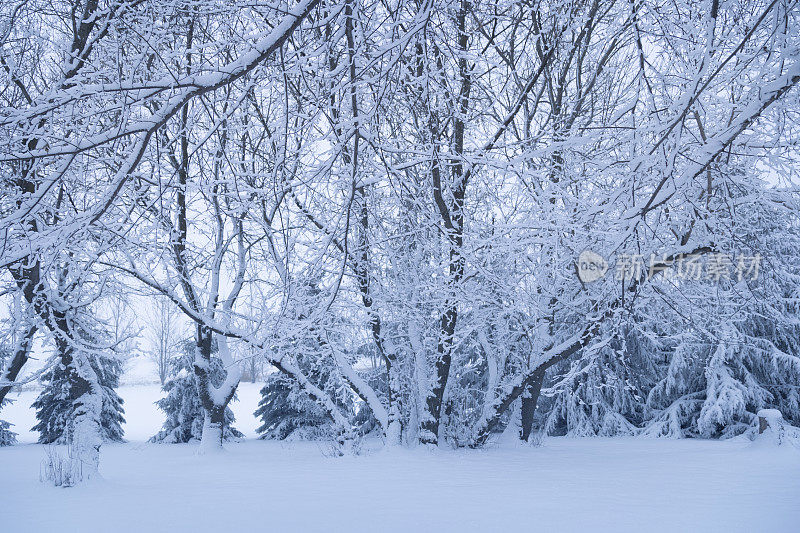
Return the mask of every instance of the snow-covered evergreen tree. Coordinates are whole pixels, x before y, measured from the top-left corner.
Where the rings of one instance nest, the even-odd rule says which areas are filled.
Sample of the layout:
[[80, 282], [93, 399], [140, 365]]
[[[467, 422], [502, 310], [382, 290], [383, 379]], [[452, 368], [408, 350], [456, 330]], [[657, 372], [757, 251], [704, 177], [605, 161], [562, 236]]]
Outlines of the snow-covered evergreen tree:
[[[4, 420], [0, 419], [0, 446], [9, 446], [17, 443], [17, 439], [16, 441], [17, 434], [9, 428], [13, 425]], [[4, 405], [7, 405], [12, 402], [6, 398], [0, 404], [0, 411]]]
[[261, 399], [254, 415], [261, 420], [261, 426], [257, 429], [261, 439], [273, 439], [282, 440], [291, 436], [305, 438], [312, 438], [325, 433], [330, 422], [321, 408], [304, 393], [300, 391], [294, 382], [280, 373], [272, 373], [267, 378], [264, 386], [261, 390]]
[[724, 324], [720, 331], [720, 337], [714, 345], [710, 356], [706, 362], [704, 373], [705, 383], [705, 399], [701, 407], [697, 420], [697, 432], [704, 437], [725, 437], [740, 434], [753, 424], [755, 413], [766, 405], [772, 397], [761, 384], [761, 379], [753, 371], [759, 363], [750, 357], [760, 358], [761, 354], [753, 353], [736, 328], [729, 324]]
[[[17, 434], [10, 429], [11, 424], [1, 419], [0, 420], [0, 446], [8, 446], [16, 443], [16, 436]], [[5, 367], [9, 355], [2, 345], [0, 345], [0, 375], [3, 375], [2, 371]], [[7, 397], [0, 400], [0, 413], [2, 411], [3, 406], [10, 404], [11, 400]]]
[[[76, 369], [58, 363], [41, 379], [45, 387], [32, 405], [37, 410], [36, 415], [38, 422], [32, 429], [39, 432], [38, 442], [43, 444], [71, 442], [75, 427], [76, 407], [75, 402], [82, 393], [77, 390]], [[101, 404], [100, 429], [103, 441], [120, 442], [124, 439], [121, 425], [124, 421], [123, 401], [115, 391], [118, 386], [122, 366], [118, 359], [111, 354], [89, 353], [77, 352], [74, 358], [81, 359], [85, 358], [89, 366], [92, 382], [96, 379]]]
[[781, 342], [781, 330], [794, 329], [792, 324], [783, 327], [776, 321], [766, 321], [750, 314], [745, 321], [721, 323], [714, 331], [714, 336], [687, 333], [681, 343], [674, 349], [663, 378], [649, 391], [646, 404], [649, 420], [643, 432], [654, 436], [723, 438], [738, 435], [753, 425], [756, 413], [761, 409], [778, 409], [793, 425], [800, 421], [797, 383], [800, 383], [800, 358], [792, 345], [797, 341]]
[[[161, 430], [151, 438], [150, 442], [183, 443], [201, 439], [205, 417], [197, 389], [197, 380], [194, 370], [194, 343], [190, 339], [184, 343], [183, 353], [173, 356], [170, 362], [170, 376], [161, 388], [167, 395], [156, 403], [165, 414], [166, 418]], [[245, 436], [233, 426], [235, 418], [229, 406], [225, 411], [223, 437], [225, 441], [241, 437]], [[224, 381], [226, 374], [222, 361], [214, 357], [211, 361], [211, 372], [213, 385], [217, 386]]]
[[[334, 350], [343, 351], [340, 347], [331, 345], [340, 342], [335, 331], [343, 322], [338, 318], [331, 318], [332, 323], [318, 322], [308, 327], [301, 328], [299, 334], [285, 338], [278, 350], [294, 361], [311, 383], [329, 396], [341, 413], [347, 417], [350, 428], [334, 427], [331, 419], [325, 412], [296, 381], [280, 373], [269, 374], [261, 393], [262, 397], [254, 414], [261, 422], [258, 432], [263, 439], [285, 439], [291, 436], [298, 438], [332, 438], [335, 432], [356, 428], [369, 429], [374, 421], [366, 406], [360, 406], [351, 387], [343, 377], [335, 359]], [[295, 294], [298, 299], [288, 312], [291, 318], [291, 327], [307, 322], [313, 310], [308, 306], [320, 293], [319, 282], [313, 278], [299, 282]], [[370, 358], [362, 347], [354, 351], [354, 361]], [[365, 376], [372, 385], [377, 385], [370, 376]]]
[[[261, 438], [282, 440], [289, 437], [298, 438], [326, 438], [331, 436], [334, 429], [331, 420], [315, 401], [292, 380], [281, 373], [271, 373], [261, 391], [261, 399], [254, 415], [262, 421], [258, 431]], [[375, 428], [375, 421], [366, 405], [357, 401], [349, 387], [338, 373], [333, 361], [327, 358], [316, 361], [314, 367], [304, 368], [309, 364], [301, 354], [298, 359], [308, 378], [318, 387], [331, 395], [342, 412], [349, 414], [353, 425], [362, 434]], [[366, 378], [377, 391], [381, 389], [380, 381], [382, 377], [378, 372], [369, 374]], [[317, 344], [317, 349], [323, 348]]]
[[[667, 359], [657, 382], [648, 393], [646, 404], [647, 421], [643, 433], [656, 436], [723, 438], [738, 435], [753, 425], [759, 409], [777, 409], [793, 424], [800, 424], [800, 307], [798, 303], [800, 280], [800, 232], [796, 215], [773, 199], [774, 191], [765, 190], [758, 180], [741, 177], [749, 186], [735, 191], [733, 202], [746, 201], [747, 209], [740, 208], [738, 226], [748, 230], [742, 235], [726, 235], [738, 227], [732, 220], [716, 229], [720, 246], [727, 246], [728, 257], [747, 255], [759, 265], [758, 276], [740, 276], [736, 274], [737, 263], [732, 264], [729, 274], [712, 281], [694, 281], [680, 285], [681, 295], [691, 306], [678, 313], [664, 313], [663, 317], [671, 316], [672, 330]], [[761, 194], [755, 202], [749, 191], [761, 189]]]
[[546, 412], [543, 422], [545, 431], [550, 434], [581, 436], [607, 436], [636, 434], [644, 417], [644, 391], [650, 386], [649, 351], [652, 347], [637, 335], [629, 331], [611, 335], [606, 343], [578, 359], [562, 363], [554, 372], [553, 384], [543, 393], [549, 398], [543, 402]]
[[0, 446], [8, 446], [16, 444], [16, 438], [17, 434], [9, 429], [11, 424], [3, 420], [0, 420]]
[[646, 401], [648, 423], [644, 429], [644, 434], [654, 436], [681, 437], [697, 435], [696, 421], [704, 400], [704, 362], [707, 358], [708, 346], [699, 342], [693, 342], [696, 338], [693, 333], [687, 332], [684, 336], [684, 340], [672, 349], [671, 354], [667, 356], [669, 362], [664, 370], [663, 376], [648, 393]]

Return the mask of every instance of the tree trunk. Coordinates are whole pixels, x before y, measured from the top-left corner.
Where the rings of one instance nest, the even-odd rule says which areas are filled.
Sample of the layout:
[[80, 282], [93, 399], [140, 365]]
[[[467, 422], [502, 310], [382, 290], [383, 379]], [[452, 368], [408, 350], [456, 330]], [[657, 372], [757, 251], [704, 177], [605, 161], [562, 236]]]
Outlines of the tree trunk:
[[540, 367], [535, 372], [526, 386], [521, 399], [521, 426], [520, 439], [527, 442], [530, 436], [532, 431], [535, 411], [546, 371], [546, 367]]
[[449, 242], [449, 275], [448, 288], [450, 294], [445, 304], [445, 310], [440, 318], [440, 330], [435, 365], [436, 377], [430, 393], [426, 399], [426, 412], [420, 428], [420, 440], [421, 444], [438, 445], [443, 400], [451, 367], [455, 331], [458, 319], [458, 293], [465, 271], [465, 259], [463, 255], [465, 194], [470, 175], [465, 169], [463, 160], [465, 131], [464, 117], [468, 115], [472, 78], [466, 57], [469, 41], [466, 25], [469, 2], [462, 0], [455, 21], [458, 34], [458, 48], [462, 54], [458, 62], [458, 67], [460, 87], [453, 115], [452, 148], [457, 157], [451, 159], [451, 177], [450, 198], [448, 198], [441, 180], [441, 170], [437, 161], [433, 160], [432, 175], [434, 200], [445, 227]]
[[392, 367], [389, 372], [389, 391], [392, 396], [388, 414], [388, 422], [386, 432], [386, 441], [388, 446], [399, 446], [402, 442], [401, 412], [399, 402], [399, 396], [396, 391], [399, 391], [399, 377], [397, 374], [397, 370]]
[[214, 406], [211, 410], [206, 410], [200, 447], [201, 453], [211, 451], [218, 450], [222, 448], [224, 433], [224, 414], [227, 406]]
[[80, 377], [81, 382], [85, 385], [79, 397], [73, 402], [74, 408], [74, 427], [71, 442], [75, 459], [79, 462], [80, 468], [76, 480], [87, 480], [99, 475], [100, 450], [102, 443], [100, 416], [102, 412], [102, 393], [97, 390], [96, 383], [92, 384]]
[[[31, 325], [27, 329], [18, 345], [13, 357], [6, 370], [0, 376], [3, 381], [14, 382], [22, 368], [28, 360], [33, 337], [38, 329], [35, 325]], [[0, 387], [0, 405], [2, 405], [3, 400], [11, 389], [11, 385]]]
[[[197, 388], [205, 416], [200, 448], [200, 453], [212, 450], [221, 450], [224, 436], [224, 417], [225, 411], [236, 390], [237, 381], [233, 386], [226, 386], [227, 380], [218, 388], [213, 385], [211, 373], [211, 363], [213, 332], [206, 326], [198, 325], [196, 335], [196, 353], [194, 365], [194, 370], [197, 377]], [[233, 372], [232, 368], [227, 372]]]

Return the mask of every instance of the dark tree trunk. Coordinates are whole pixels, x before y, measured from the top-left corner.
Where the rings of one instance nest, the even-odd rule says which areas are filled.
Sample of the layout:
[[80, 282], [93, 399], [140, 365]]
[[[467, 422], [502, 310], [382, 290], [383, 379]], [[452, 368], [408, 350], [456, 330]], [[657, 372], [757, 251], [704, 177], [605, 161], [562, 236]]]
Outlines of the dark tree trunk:
[[209, 417], [213, 431], [218, 432], [219, 436], [219, 440], [215, 444], [221, 447], [224, 439], [224, 416], [227, 405], [221, 406], [215, 405], [209, 412]]
[[[38, 329], [35, 325], [30, 325], [26, 331], [12, 359], [7, 368], [0, 376], [4, 381], [14, 382], [19, 374], [23, 366], [28, 360], [33, 337]], [[11, 389], [11, 385], [0, 387], [0, 405], [8, 393]]]
[[[555, 364], [568, 358], [584, 347], [594, 335], [596, 326], [592, 326], [578, 341], [571, 344], [558, 354], [538, 367], [521, 381], [519, 385], [513, 387], [499, 399], [492, 415], [477, 429], [475, 440], [470, 447], [481, 447], [487, 442], [493, 430], [497, 428], [505, 411], [510, 407], [515, 400], [528, 390], [537, 375], [540, 371], [542, 380], [547, 369]], [[541, 387], [541, 383], [539, 383], [536, 396], [537, 402]], [[532, 409], [535, 413], [535, 403]]]
[[427, 419], [422, 421], [420, 439], [422, 444], [438, 445], [438, 437], [444, 393], [449, 376], [451, 363], [451, 353], [453, 342], [453, 338], [457, 316], [455, 303], [450, 310], [441, 317], [441, 337], [438, 347], [437, 359], [435, 364], [436, 380], [429, 395], [426, 399]]
[[535, 372], [526, 386], [522, 396], [522, 415], [520, 439], [527, 442], [531, 434], [533, 426], [534, 416], [546, 371], [546, 367], [540, 367]]
[[[462, 254], [464, 241], [464, 213], [466, 190], [470, 177], [469, 171], [465, 169], [463, 160], [465, 129], [464, 117], [468, 115], [472, 78], [466, 57], [469, 41], [466, 24], [470, 4], [464, 0], [460, 5], [455, 21], [458, 34], [458, 48], [463, 54], [458, 63], [460, 87], [456, 103], [457, 111], [454, 115], [452, 135], [452, 150], [456, 157], [450, 161], [451, 177], [450, 196], [448, 200], [441, 178], [441, 171], [438, 161], [434, 159], [432, 167], [432, 176], [434, 200], [445, 227], [449, 242], [449, 284], [450, 295], [445, 303], [445, 309], [440, 318], [440, 329], [435, 366], [436, 376], [432, 389], [426, 400], [427, 417], [421, 424], [420, 440], [422, 444], [437, 445], [443, 400], [450, 371], [455, 331], [458, 319], [458, 291], [464, 275], [465, 259]], [[439, 135], [432, 127], [431, 131], [435, 136]]]

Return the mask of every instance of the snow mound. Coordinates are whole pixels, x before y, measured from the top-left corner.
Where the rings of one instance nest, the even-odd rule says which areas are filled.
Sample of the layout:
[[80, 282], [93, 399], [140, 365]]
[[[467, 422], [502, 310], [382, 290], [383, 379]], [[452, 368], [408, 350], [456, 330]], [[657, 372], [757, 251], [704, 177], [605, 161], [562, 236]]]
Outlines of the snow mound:
[[780, 411], [775, 409], [763, 409], [757, 412], [756, 421], [756, 427], [753, 431], [753, 438], [756, 443], [761, 446], [780, 446], [790, 444], [800, 448], [800, 429], [789, 424], [785, 421]]

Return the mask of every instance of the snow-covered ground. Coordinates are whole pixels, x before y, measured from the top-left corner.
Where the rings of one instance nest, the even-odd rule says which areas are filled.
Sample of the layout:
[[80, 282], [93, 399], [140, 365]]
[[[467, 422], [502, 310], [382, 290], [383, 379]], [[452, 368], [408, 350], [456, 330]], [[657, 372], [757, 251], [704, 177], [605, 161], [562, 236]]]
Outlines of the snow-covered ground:
[[[771, 531], [800, 532], [800, 449], [756, 446], [745, 440], [724, 441], [631, 439], [548, 439], [538, 449], [505, 444], [484, 450], [374, 450], [357, 457], [333, 458], [324, 443], [283, 443], [252, 440], [227, 445], [225, 454], [195, 456], [195, 445], [156, 445], [143, 442], [158, 430], [163, 417], [153, 404], [161, 395], [157, 384], [125, 385], [118, 390], [125, 401], [127, 443], [102, 447], [101, 479], [66, 490], [39, 483], [39, 469], [47, 449], [34, 443], [36, 435], [27, 430], [35, 423], [30, 405], [37, 393], [29, 390], [12, 396], [19, 401], [3, 409], [3, 418], [13, 422], [23, 444], [0, 449], [0, 531], [352, 531]], [[242, 383], [234, 408], [238, 426], [249, 438], [255, 434], [259, 384]]]
[[542, 448], [499, 448], [482, 451], [447, 451], [403, 450], [340, 458], [329, 457], [323, 444], [250, 441], [227, 446], [227, 453], [196, 457], [193, 445], [153, 445], [138, 443], [104, 446], [101, 467], [104, 479], [68, 489], [55, 488], [39, 483], [37, 476], [44, 449], [38, 445], [24, 445], [0, 449], [2, 531], [196, 531], [636, 531], [798, 531], [800, 524], [800, 457], [796, 450], [763, 451], [742, 442], [662, 441], [625, 439], [549, 439]]

